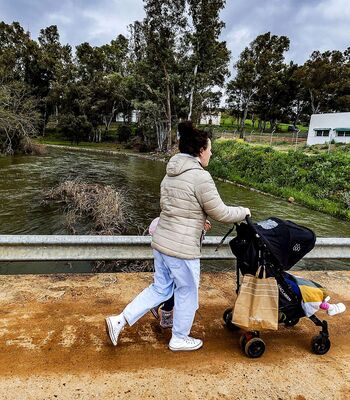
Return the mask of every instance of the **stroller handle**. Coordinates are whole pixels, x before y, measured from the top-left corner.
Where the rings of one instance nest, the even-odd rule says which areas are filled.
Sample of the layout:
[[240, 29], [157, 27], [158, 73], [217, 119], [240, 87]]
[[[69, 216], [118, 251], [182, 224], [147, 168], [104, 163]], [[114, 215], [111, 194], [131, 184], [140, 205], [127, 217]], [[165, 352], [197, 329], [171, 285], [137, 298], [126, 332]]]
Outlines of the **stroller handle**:
[[253, 222], [251, 217], [248, 215], [245, 217], [245, 220], [249, 226], [253, 226]]
[[[251, 227], [253, 226], [253, 222], [250, 216], [248, 215], [247, 214], [243, 221], [241, 222], [245, 221], [247, 224], [248, 225]], [[234, 225], [236, 227], [241, 223], [239, 222], [235, 222]]]

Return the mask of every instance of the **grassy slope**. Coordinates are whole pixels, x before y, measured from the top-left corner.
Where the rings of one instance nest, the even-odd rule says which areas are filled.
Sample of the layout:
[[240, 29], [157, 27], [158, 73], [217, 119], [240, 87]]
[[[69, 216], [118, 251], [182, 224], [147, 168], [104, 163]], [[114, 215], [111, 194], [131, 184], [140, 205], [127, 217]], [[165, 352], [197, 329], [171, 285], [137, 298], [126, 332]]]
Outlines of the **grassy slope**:
[[279, 152], [267, 146], [251, 146], [240, 141], [224, 140], [219, 140], [214, 143], [214, 155], [210, 164], [210, 170], [214, 176], [240, 183], [286, 198], [293, 197], [298, 202], [314, 209], [340, 217], [350, 219], [350, 152], [348, 147], [332, 151], [334, 152], [314, 155], [308, 155], [300, 151]]

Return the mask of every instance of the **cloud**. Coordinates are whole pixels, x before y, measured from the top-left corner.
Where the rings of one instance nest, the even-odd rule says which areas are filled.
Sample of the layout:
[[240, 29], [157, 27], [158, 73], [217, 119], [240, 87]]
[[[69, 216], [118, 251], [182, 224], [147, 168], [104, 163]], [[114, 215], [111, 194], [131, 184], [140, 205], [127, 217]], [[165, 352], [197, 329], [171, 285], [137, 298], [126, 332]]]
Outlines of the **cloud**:
[[144, 15], [143, 4], [142, 0], [102, 0], [98, 1], [88, 0], [65, 0], [57, 1], [49, 0], [44, 3], [40, 0], [14, 0], [0, 3], [0, 13], [3, 19], [7, 23], [12, 23], [14, 20], [20, 22], [24, 29], [30, 31], [33, 38], [37, 38], [40, 30], [50, 25], [57, 25], [58, 27], [62, 43], [68, 43], [75, 46], [83, 42], [88, 41], [92, 45], [98, 46], [109, 42], [119, 34], [127, 35], [127, 26], [135, 20], [143, 19]]
[[286, 55], [286, 61], [292, 60], [300, 64], [306, 61], [314, 50], [324, 51], [337, 49], [342, 51], [349, 46], [348, 35], [348, 22], [350, 18], [350, 0], [267, 0], [263, 1], [255, 0], [236, 0], [227, 2], [226, 9], [222, 12], [222, 17], [227, 24], [222, 36], [227, 43], [232, 52], [232, 64], [237, 60], [241, 51], [258, 35], [269, 31], [273, 34], [289, 36], [291, 42], [289, 51]]

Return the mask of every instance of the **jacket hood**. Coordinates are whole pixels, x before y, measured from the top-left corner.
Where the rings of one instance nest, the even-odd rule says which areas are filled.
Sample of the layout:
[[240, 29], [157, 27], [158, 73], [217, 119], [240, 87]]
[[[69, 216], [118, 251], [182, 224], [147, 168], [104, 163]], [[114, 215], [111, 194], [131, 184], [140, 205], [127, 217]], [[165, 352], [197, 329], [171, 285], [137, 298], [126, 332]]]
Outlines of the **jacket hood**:
[[197, 158], [187, 154], [182, 153], [178, 153], [170, 159], [167, 165], [166, 172], [168, 176], [177, 176], [189, 170], [196, 169], [203, 169]]

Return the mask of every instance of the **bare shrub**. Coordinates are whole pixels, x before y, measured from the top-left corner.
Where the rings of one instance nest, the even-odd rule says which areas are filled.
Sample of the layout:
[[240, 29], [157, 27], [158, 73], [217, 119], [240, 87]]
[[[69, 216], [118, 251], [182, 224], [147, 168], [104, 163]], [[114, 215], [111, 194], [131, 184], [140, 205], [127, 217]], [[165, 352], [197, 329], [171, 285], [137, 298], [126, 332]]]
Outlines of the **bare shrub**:
[[21, 146], [22, 150], [23, 153], [33, 155], [43, 155], [47, 154], [47, 148], [43, 145], [34, 143], [30, 138], [26, 137], [22, 140]]
[[[131, 228], [135, 228], [132, 224], [132, 216], [130, 212], [131, 208], [126, 198], [126, 194], [117, 191], [112, 187], [107, 185], [82, 183], [76, 180], [72, 180], [61, 183], [56, 187], [49, 190], [45, 193], [45, 201], [58, 201], [64, 206], [65, 218], [65, 224], [72, 234], [79, 234], [83, 226], [87, 224], [92, 224], [89, 234], [108, 235], [115, 235], [126, 234]], [[92, 272], [146, 272], [153, 271], [153, 263], [146, 260], [101, 260], [92, 262]], [[136, 227], [140, 235], [145, 233], [146, 231], [140, 227]]]
[[94, 261], [92, 271], [95, 272], [128, 272], [126, 273], [133, 272], [154, 272], [153, 262], [148, 260], [117, 260], [107, 261], [104, 260], [100, 261]]
[[91, 234], [106, 235], [121, 234], [126, 232], [128, 223], [130, 223], [130, 217], [127, 210], [131, 210], [124, 195], [108, 185], [82, 183], [76, 180], [71, 181], [66, 181], [46, 192], [45, 197], [46, 200], [55, 200], [64, 204], [66, 216], [66, 222], [67, 226], [72, 233], [77, 233], [77, 225], [86, 217], [92, 224]]

